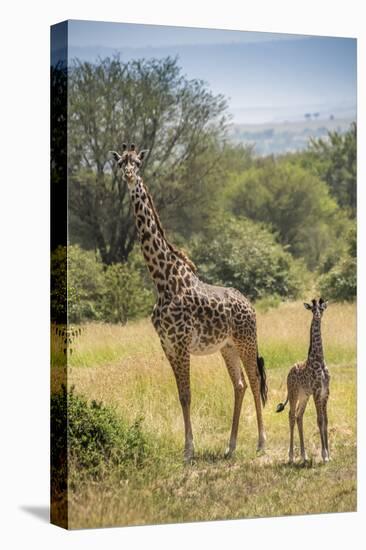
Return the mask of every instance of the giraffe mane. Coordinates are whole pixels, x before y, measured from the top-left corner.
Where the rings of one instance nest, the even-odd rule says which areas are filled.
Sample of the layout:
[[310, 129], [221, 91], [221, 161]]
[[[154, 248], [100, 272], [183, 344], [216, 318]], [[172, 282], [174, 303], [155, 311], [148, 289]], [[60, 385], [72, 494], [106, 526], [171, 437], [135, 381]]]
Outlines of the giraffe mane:
[[169, 249], [174, 253], [187, 264], [190, 269], [196, 274], [197, 269], [195, 265], [182, 250], [179, 249], [168, 240], [166, 236], [165, 231], [163, 228], [159, 215], [156, 209], [151, 195], [145, 183], [144, 185], [147, 197], [154, 216], [156, 224], [161, 234], [165, 240]]

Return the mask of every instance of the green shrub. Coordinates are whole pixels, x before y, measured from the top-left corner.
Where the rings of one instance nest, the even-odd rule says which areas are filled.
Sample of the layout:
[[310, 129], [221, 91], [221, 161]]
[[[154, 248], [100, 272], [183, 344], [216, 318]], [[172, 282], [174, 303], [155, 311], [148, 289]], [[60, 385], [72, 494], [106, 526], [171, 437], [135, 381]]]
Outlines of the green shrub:
[[104, 266], [99, 255], [92, 251], [86, 251], [76, 244], [66, 247], [59, 247], [52, 254], [52, 277], [51, 298], [52, 320], [66, 324], [66, 314], [69, 323], [79, 323], [87, 321], [102, 321], [114, 323], [120, 322], [125, 323], [128, 319], [141, 318], [151, 313], [154, 301], [154, 295], [151, 282], [148, 278], [148, 274], [140, 252], [136, 249], [131, 252], [127, 263], [121, 263]]
[[327, 184], [314, 174], [298, 165], [287, 160], [267, 158], [258, 160], [256, 164], [241, 174], [232, 177], [225, 192], [228, 207], [234, 215], [246, 217], [254, 221], [264, 223], [275, 231], [281, 244], [288, 247], [289, 252], [296, 258], [303, 258], [309, 270], [316, 270], [325, 254], [330, 253], [334, 242], [340, 242], [346, 229], [348, 219], [338, 206], [336, 200], [331, 196]]
[[102, 320], [101, 312], [105, 289], [105, 275], [101, 261], [99, 257], [95, 252], [84, 250], [77, 245], [67, 246], [68, 286], [68, 314], [69, 322], [74, 323], [80, 323], [81, 321]]
[[348, 246], [347, 253], [329, 272], [321, 276], [319, 280], [319, 285], [322, 295], [330, 299], [340, 301], [352, 301], [356, 298], [357, 290], [357, 260], [356, 258], [357, 252], [356, 229], [354, 227], [349, 233], [347, 241]]
[[[67, 469], [71, 478], [76, 475], [78, 479], [88, 477], [96, 479], [116, 468], [122, 473], [130, 465], [141, 467], [149, 452], [147, 440], [141, 429], [141, 419], [136, 420], [132, 425], [127, 425], [116, 413], [113, 409], [95, 401], [89, 403], [85, 397], [75, 394], [73, 388], [68, 392], [64, 385], [60, 393], [51, 396], [51, 463], [53, 472], [56, 476]], [[65, 445], [67, 440], [67, 456]]]
[[357, 270], [356, 259], [348, 258], [343, 260], [338, 264], [328, 273], [322, 276], [319, 281], [319, 285], [321, 292], [321, 294], [327, 298], [337, 301], [352, 301], [356, 298], [357, 288], [357, 279], [356, 274]]
[[198, 236], [191, 244], [191, 250], [194, 261], [198, 267], [200, 274], [208, 283], [235, 287], [251, 299], [256, 300], [269, 295], [276, 295], [290, 299], [298, 296], [307, 281], [308, 274], [303, 262], [295, 259], [275, 240], [275, 236], [262, 225], [247, 219], [219, 215], [219, 220], [202, 235]]
[[111, 265], [106, 268], [104, 280], [105, 282], [105, 293], [103, 298], [102, 315], [104, 321], [115, 323], [124, 323], [129, 319], [144, 317], [151, 313], [154, 302], [154, 296], [151, 282], [145, 280], [146, 267], [142, 262], [142, 255], [135, 249], [129, 256], [128, 263], [121, 264], [121, 263]]

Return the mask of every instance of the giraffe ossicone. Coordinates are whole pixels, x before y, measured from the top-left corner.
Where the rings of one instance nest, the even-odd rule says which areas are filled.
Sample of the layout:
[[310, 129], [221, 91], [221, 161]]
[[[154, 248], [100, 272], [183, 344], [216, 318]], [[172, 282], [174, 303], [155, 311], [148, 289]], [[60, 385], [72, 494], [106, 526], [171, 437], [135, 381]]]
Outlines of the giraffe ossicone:
[[277, 406], [276, 412], [282, 412], [289, 401], [290, 408], [289, 415], [290, 438], [289, 455], [289, 462], [292, 463], [294, 459], [294, 427], [296, 420], [299, 433], [301, 458], [304, 462], [307, 458], [304, 444], [303, 425], [303, 416], [310, 396], [313, 396], [317, 414], [317, 420], [321, 442], [321, 450], [323, 461], [327, 462], [330, 458], [328, 442], [328, 426], [327, 405], [329, 394], [330, 375], [324, 359], [321, 331], [321, 320], [328, 303], [321, 298], [319, 300], [313, 299], [311, 304], [304, 303], [305, 309], [310, 310], [313, 315], [310, 332], [310, 341], [307, 360], [294, 365], [289, 372], [287, 379], [287, 396], [285, 401]]
[[185, 433], [185, 461], [191, 461], [194, 453], [193, 438], [190, 414], [191, 397], [190, 382], [190, 355], [205, 355], [220, 351], [232, 382], [234, 391], [234, 408], [227, 457], [235, 451], [242, 403], [247, 385], [242, 367], [243, 363], [254, 398], [258, 430], [258, 450], [264, 449], [266, 439], [261, 412], [267, 398], [267, 386], [264, 360], [258, 354], [256, 318], [255, 310], [247, 298], [236, 289], [209, 285], [200, 280], [192, 261], [168, 240], [151, 196], [139, 173], [144, 158], [150, 153], [146, 149], [138, 152], [134, 144], [128, 147], [124, 143], [121, 153], [111, 152], [119, 172], [128, 185], [138, 237], [143, 255], [156, 289], [157, 299], [152, 315], [152, 321], [166, 356], [174, 373], [183, 414]]

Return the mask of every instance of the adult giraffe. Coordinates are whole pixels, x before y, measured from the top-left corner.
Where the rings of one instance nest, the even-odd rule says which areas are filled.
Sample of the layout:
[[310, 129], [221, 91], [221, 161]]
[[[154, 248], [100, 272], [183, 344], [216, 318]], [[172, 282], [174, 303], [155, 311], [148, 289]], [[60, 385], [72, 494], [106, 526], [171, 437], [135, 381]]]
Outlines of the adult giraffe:
[[266, 440], [262, 417], [261, 399], [264, 407], [267, 397], [267, 388], [264, 361], [258, 354], [255, 310], [246, 297], [235, 289], [209, 285], [201, 281], [196, 274], [196, 268], [185, 254], [168, 241], [151, 197], [138, 172], [147, 151], [142, 149], [138, 154], [133, 143], [129, 148], [123, 143], [121, 155], [114, 151], [111, 152], [123, 179], [127, 182], [132, 203], [138, 235], [144, 257], [157, 291], [157, 301], [152, 312], [152, 321], [175, 376], [185, 425], [185, 446], [184, 457], [187, 462], [192, 459], [194, 451], [190, 412], [191, 395], [190, 386], [190, 355], [205, 355], [220, 351], [223, 357], [234, 388], [234, 408], [229, 445], [225, 453], [228, 457], [235, 451], [242, 402], [247, 385], [241, 365], [242, 361], [254, 396], [258, 428], [258, 450], [263, 450]]

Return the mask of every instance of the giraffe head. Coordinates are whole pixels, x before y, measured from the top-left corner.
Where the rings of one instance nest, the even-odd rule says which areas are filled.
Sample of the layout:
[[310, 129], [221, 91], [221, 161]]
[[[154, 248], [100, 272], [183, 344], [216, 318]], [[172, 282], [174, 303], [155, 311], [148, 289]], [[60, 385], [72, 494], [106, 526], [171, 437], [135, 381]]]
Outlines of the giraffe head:
[[327, 301], [323, 300], [323, 298], [320, 298], [318, 303], [316, 299], [311, 300], [312, 304], [304, 303], [305, 310], [306, 309], [311, 310], [313, 314], [314, 319], [319, 319], [321, 318], [323, 313], [327, 307], [328, 303]]
[[111, 154], [117, 165], [122, 174], [122, 178], [126, 181], [129, 187], [133, 187], [137, 183], [138, 177], [138, 173], [144, 159], [148, 152], [148, 150], [142, 150], [138, 153], [136, 149], [135, 144], [131, 144], [129, 148], [124, 142], [122, 145], [122, 153], [121, 155], [115, 151], [111, 151]]

